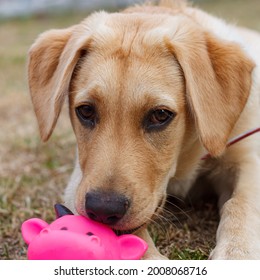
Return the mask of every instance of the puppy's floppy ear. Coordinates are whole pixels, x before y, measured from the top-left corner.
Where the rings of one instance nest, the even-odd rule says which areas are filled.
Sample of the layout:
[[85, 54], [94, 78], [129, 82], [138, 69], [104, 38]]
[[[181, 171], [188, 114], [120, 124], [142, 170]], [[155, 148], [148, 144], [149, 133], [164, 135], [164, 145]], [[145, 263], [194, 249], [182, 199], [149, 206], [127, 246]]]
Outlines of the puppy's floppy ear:
[[194, 116], [195, 122], [201, 141], [210, 154], [214, 157], [220, 156], [225, 149], [228, 138], [245, 105], [250, 92], [251, 82], [251, 73], [254, 67], [254, 63], [248, 58], [238, 44], [220, 40], [209, 34], [203, 32], [199, 29], [191, 29], [183, 24], [183, 28], [179, 28], [171, 40], [166, 42], [171, 51], [177, 59], [185, 76], [187, 101], [191, 112]]
[[76, 37], [71, 40], [73, 36], [73, 32], [76, 26], [67, 29], [51, 30], [44, 33], [40, 36], [32, 46], [29, 52], [28, 76], [30, 92], [39, 127], [42, 140], [47, 141], [51, 134], [54, 128], [61, 110], [62, 105], [68, 92], [72, 74], [76, 64], [81, 54], [82, 49], [86, 47], [87, 43], [86, 37]]

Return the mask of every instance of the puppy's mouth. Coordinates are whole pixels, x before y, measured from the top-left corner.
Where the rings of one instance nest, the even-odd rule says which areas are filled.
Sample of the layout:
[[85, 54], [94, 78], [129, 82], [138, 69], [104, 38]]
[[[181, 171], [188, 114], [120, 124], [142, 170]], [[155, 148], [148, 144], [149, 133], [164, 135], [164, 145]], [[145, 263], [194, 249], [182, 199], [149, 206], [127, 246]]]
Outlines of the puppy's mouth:
[[126, 234], [131, 234], [135, 232], [144, 226], [145, 226], [146, 223], [143, 224], [135, 228], [127, 230], [121, 230], [113, 229], [113, 230], [117, 236], [120, 236]]
[[[132, 229], [127, 230], [123, 230], [113, 229], [112, 227], [112, 229], [118, 237], [119, 236], [125, 234], [132, 234], [134, 233], [146, 225], [147, 225], [148, 222], [147, 221], [145, 222], [139, 226]], [[153, 221], [157, 217], [159, 212], [161, 212], [165, 202], [165, 197], [163, 196], [159, 202], [157, 208], [155, 210], [153, 216], [148, 220]]]

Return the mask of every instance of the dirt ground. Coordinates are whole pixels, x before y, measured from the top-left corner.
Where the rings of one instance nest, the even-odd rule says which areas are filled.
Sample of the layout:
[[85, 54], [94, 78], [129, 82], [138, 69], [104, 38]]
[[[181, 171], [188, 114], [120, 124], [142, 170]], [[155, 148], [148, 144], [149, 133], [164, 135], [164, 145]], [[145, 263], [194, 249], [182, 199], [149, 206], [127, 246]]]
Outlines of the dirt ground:
[[[52, 28], [61, 28], [77, 23], [86, 16], [87, 12], [75, 14], [67, 14], [52, 16], [41, 16], [0, 22], [0, 153], [0, 259], [26, 259], [26, 247], [21, 238], [20, 226], [23, 221], [31, 217], [37, 217], [50, 221], [54, 218], [53, 203], [62, 202], [63, 191], [73, 167], [75, 147], [75, 140], [71, 129], [66, 106], [58, 123], [57, 129], [49, 142], [45, 144], [41, 143], [34, 114], [29, 97], [26, 79], [26, 54], [29, 47], [40, 32]], [[215, 243], [215, 233], [217, 228], [218, 216], [215, 199], [202, 199], [195, 203], [186, 203], [181, 200], [169, 198], [166, 211], [149, 228], [155, 243], [161, 251], [171, 259], [207, 259]], [[198, 1], [198, 5], [215, 14], [242, 25], [260, 30], [260, 5], [259, 0], [239, 1], [208, 1]]]

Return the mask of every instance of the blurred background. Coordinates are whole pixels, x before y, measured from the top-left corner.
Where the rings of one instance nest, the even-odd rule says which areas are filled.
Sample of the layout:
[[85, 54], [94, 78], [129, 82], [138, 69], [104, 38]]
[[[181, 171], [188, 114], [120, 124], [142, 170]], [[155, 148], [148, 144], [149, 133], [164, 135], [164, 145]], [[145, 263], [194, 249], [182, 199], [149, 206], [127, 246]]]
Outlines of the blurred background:
[[[75, 141], [65, 107], [56, 129], [49, 142], [44, 145], [40, 140], [36, 120], [32, 108], [29, 96], [26, 78], [26, 57], [28, 49], [39, 33], [51, 28], [63, 28], [77, 23], [86, 17], [91, 11], [102, 9], [113, 11], [124, 8], [125, 5], [143, 2], [130, 0], [12, 0], [0, 0], [0, 161], [0, 259], [26, 259], [26, 246], [21, 239], [20, 228], [22, 221], [31, 217], [38, 217], [50, 221], [54, 219], [53, 203], [62, 202], [62, 193], [73, 167], [73, 160], [75, 149]], [[174, 224], [170, 234], [162, 226], [157, 224], [150, 229], [156, 244], [162, 252], [167, 254], [170, 258], [185, 259], [200, 259], [207, 258], [210, 250], [214, 245], [218, 217], [211, 205], [205, 204], [203, 209], [196, 211], [192, 209], [179, 209], [172, 219]], [[260, 0], [217, 0], [193, 0], [194, 5], [236, 24], [245, 26], [260, 31]]]

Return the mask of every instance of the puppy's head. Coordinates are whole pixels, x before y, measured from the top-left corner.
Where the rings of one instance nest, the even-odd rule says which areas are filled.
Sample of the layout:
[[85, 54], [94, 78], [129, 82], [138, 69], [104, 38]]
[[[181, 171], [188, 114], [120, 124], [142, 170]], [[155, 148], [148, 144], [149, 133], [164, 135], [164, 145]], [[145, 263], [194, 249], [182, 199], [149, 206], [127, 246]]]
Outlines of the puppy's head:
[[183, 151], [190, 152], [195, 142], [199, 142], [215, 157], [223, 152], [228, 137], [247, 100], [250, 87], [250, 74], [253, 66], [237, 45], [222, 42], [207, 34], [192, 22], [180, 16], [171, 17], [167, 15], [156, 16], [141, 14], [115, 14], [99, 13], [91, 16], [80, 24], [64, 30], [51, 30], [41, 35], [30, 50], [29, 69], [29, 82], [32, 99], [38, 121], [42, 139], [47, 140], [51, 134], [60, 112], [64, 100], [68, 98], [72, 124], [76, 135], [82, 179], [77, 189], [74, 201], [77, 212], [109, 225], [119, 230], [133, 230], [148, 222], [163, 205], [168, 181], [175, 173]]

